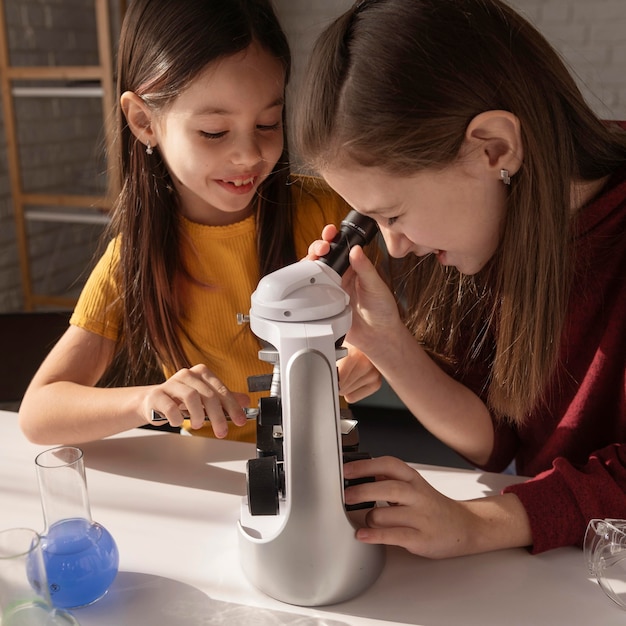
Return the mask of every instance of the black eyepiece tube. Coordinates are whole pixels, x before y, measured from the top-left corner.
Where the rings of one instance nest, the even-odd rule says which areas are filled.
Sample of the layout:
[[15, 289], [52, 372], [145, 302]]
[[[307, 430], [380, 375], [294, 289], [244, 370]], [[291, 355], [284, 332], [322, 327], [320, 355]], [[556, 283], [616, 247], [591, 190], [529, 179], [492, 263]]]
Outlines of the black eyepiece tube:
[[360, 213], [355, 210], [351, 210], [341, 222], [340, 231], [331, 243], [329, 252], [324, 256], [319, 258], [320, 261], [328, 265], [341, 276], [349, 268], [349, 253], [351, 248], [356, 245], [364, 246], [372, 240], [378, 231], [376, 222], [371, 218]]

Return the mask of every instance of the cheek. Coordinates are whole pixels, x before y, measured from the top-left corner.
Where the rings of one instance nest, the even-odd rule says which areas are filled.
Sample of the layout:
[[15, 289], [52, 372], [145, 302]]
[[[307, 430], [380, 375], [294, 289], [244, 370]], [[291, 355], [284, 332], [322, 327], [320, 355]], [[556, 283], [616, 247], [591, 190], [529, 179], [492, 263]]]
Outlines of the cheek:
[[183, 149], [176, 149], [167, 153], [169, 158], [165, 160], [166, 167], [173, 181], [186, 187], [192, 189], [197, 189], [205, 184], [207, 177], [214, 171], [205, 155], [199, 152], [193, 153], [191, 151]]
[[282, 153], [284, 144], [282, 136], [279, 137], [268, 139], [264, 145], [263, 151], [265, 160], [273, 167], [280, 157]]
[[170, 148], [161, 151], [168, 170], [173, 177], [179, 180], [184, 180], [189, 178], [189, 165], [190, 159], [182, 158], [182, 154], [176, 148], [168, 147]]

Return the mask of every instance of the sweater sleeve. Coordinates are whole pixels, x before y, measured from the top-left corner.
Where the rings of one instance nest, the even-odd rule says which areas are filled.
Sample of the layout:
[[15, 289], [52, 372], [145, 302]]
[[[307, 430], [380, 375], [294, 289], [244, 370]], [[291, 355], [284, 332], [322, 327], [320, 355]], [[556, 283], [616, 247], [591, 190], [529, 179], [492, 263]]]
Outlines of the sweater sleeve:
[[514, 493], [520, 499], [528, 514], [533, 540], [532, 552], [537, 553], [564, 546], [577, 545], [581, 547], [588, 521], [594, 518], [626, 518], [626, 444], [613, 444], [592, 454], [585, 465], [576, 467], [563, 458], [557, 458], [550, 469], [525, 482], [504, 488], [503, 493]]

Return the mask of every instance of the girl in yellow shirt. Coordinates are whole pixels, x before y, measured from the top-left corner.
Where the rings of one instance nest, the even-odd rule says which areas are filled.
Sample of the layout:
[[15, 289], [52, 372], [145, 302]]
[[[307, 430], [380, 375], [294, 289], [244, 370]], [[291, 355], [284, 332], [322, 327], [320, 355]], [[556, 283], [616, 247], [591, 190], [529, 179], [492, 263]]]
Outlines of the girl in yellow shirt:
[[[285, 88], [291, 66], [288, 44], [268, 0], [212, 3], [205, 0], [133, 0], [124, 18], [118, 55], [118, 125], [122, 190], [112, 212], [107, 249], [89, 278], [72, 317], [70, 327], [40, 367], [24, 397], [20, 410], [20, 424], [28, 439], [39, 444], [74, 443], [96, 439], [150, 422], [154, 410], [166, 417], [171, 426], [181, 426], [187, 413], [192, 432], [253, 441], [256, 427], [247, 421], [243, 408], [258, 398], [247, 393], [246, 377], [270, 371], [257, 355], [260, 345], [247, 326], [237, 325], [237, 313], [248, 313], [251, 294], [261, 276], [306, 255], [307, 248], [328, 222], [338, 223], [350, 208], [318, 180], [291, 176], [285, 130]], [[355, 401], [377, 389], [381, 378], [361, 352], [353, 350], [338, 364], [344, 371], [341, 390], [348, 401]]]

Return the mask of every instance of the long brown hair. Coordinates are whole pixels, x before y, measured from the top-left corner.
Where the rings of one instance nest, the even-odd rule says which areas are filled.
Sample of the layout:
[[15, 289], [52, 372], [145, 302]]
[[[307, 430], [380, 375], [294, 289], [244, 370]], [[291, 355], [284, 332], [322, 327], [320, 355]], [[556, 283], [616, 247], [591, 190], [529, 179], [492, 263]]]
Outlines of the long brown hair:
[[[117, 113], [121, 192], [115, 205], [106, 238], [117, 237], [121, 254], [117, 268], [123, 317], [115, 361], [109, 373], [107, 383], [137, 384], [162, 377], [162, 367], [174, 371], [189, 365], [179, 338], [179, 300], [175, 286], [178, 278], [186, 273], [181, 258], [181, 241], [178, 199], [165, 164], [156, 149], [150, 156], [131, 132], [118, 105]], [[155, 111], [161, 110], [174, 100], [211, 62], [244, 50], [255, 40], [283, 64], [287, 84], [291, 66], [290, 50], [270, 0], [133, 0], [127, 10], [121, 30], [117, 66], [117, 97], [128, 90], [137, 94]], [[257, 246], [259, 253], [259, 277], [296, 259], [293, 237], [293, 209], [288, 181], [290, 172], [287, 139], [285, 135], [284, 150], [274, 170], [259, 188], [256, 206]]]
[[409, 175], [423, 169], [442, 167], [456, 160], [469, 122], [480, 112], [507, 109], [521, 121], [524, 162], [510, 184], [506, 222], [499, 249], [487, 267], [475, 276], [464, 276], [453, 268], [443, 268], [433, 259], [419, 260], [412, 256], [391, 263], [408, 326], [431, 353], [449, 367], [454, 375], [469, 380], [476, 368], [485, 372], [484, 386], [477, 389], [496, 415], [521, 423], [542, 397], [549, 379], [557, 373], [560, 343], [574, 271], [573, 246], [574, 222], [570, 208], [570, 182], [594, 180], [608, 175], [626, 161], [626, 136], [616, 128], [602, 122], [589, 108], [562, 60], [544, 38], [527, 21], [499, 0], [362, 0], [332, 23], [317, 41], [299, 98], [295, 128], [298, 152], [312, 168], [321, 169], [343, 157], [363, 166], [377, 166], [396, 175]]

